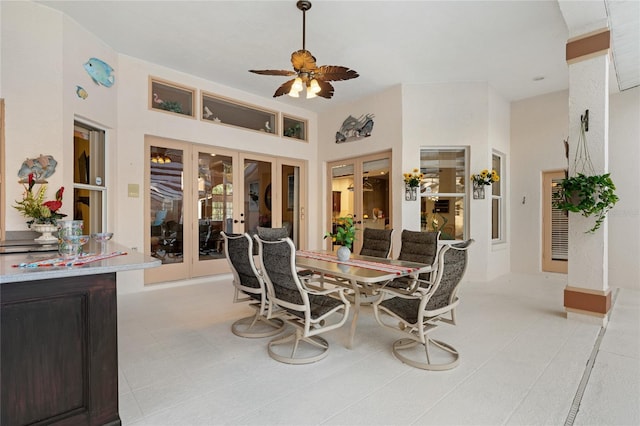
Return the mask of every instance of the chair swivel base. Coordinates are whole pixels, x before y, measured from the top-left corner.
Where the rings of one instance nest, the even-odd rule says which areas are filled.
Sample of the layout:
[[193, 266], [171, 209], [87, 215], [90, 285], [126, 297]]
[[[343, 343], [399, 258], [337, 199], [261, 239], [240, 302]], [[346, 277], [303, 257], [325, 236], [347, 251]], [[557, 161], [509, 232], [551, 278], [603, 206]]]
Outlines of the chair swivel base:
[[[405, 338], [397, 340], [393, 344], [392, 351], [395, 357], [404, 363], [413, 367], [426, 370], [439, 371], [448, 370], [456, 367], [459, 363], [459, 354], [457, 350], [450, 345], [443, 342], [431, 339], [427, 339], [426, 346], [415, 340]], [[429, 346], [434, 346], [440, 349], [437, 355], [443, 355], [450, 359], [450, 362], [440, 363], [432, 363], [429, 351]], [[414, 357], [418, 352], [421, 357], [426, 358], [426, 362], [417, 360], [413, 357], [408, 356], [408, 352], [413, 352]], [[413, 349], [419, 346], [421, 350], [407, 351]]]
[[249, 338], [261, 338], [274, 336], [282, 332], [286, 325], [281, 319], [276, 318], [272, 319], [268, 319], [261, 315], [258, 314], [240, 319], [233, 323], [231, 327], [232, 333], [240, 337]]
[[[318, 336], [306, 337], [302, 337], [298, 331], [283, 337], [278, 337], [269, 342], [268, 347], [268, 352], [271, 358], [283, 363], [292, 364], [307, 364], [319, 361], [328, 355], [329, 345], [327, 341], [323, 338]], [[299, 353], [304, 351], [305, 355], [296, 357], [296, 353], [301, 354]], [[283, 355], [284, 351], [289, 351], [289, 355]], [[306, 355], [311, 351], [312, 355]], [[299, 343], [303, 343], [302, 347]]]

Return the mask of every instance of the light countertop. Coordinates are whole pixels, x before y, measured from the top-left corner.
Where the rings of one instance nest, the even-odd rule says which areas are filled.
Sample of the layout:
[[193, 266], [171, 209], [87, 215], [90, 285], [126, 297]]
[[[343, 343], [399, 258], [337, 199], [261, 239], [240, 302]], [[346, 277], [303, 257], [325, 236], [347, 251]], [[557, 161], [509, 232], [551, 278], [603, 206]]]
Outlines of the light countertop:
[[[24, 263], [31, 263], [58, 257], [58, 253], [54, 251], [48, 252], [35, 252], [15, 254], [0, 254], [0, 284], [15, 282], [28, 281], [108, 273], [156, 267], [162, 265], [160, 260], [131, 250], [113, 241], [108, 241], [105, 252], [111, 253], [117, 251], [125, 252], [128, 254], [93, 262], [83, 265], [68, 267], [64, 266], [28, 268], [12, 266]], [[92, 240], [83, 247], [84, 253], [100, 253], [100, 244]]]

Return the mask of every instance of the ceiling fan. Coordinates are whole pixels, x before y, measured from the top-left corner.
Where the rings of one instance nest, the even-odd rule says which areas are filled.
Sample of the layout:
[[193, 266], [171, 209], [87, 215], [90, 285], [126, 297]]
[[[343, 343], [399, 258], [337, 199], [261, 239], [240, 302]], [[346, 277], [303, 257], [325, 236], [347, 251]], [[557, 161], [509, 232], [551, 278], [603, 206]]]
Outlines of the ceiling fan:
[[334, 88], [328, 81], [338, 81], [356, 78], [360, 75], [354, 70], [341, 66], [327, 65], [317, 66], [315, 57], [305, 47], [306, 19], [306, 11], [310, 9], [312, 5], [310, 1], [301, 0], [296, 3], [297, 8], [303, 12], [303, 38], [302, 49], [292, 53], [291, 60], [294, 71], [286, 70], [249, 70], [250, 72], [263, 75], [290, 76], [296, 76], [295, 78], [284, 83], [277, 89], [273, 96], [276, 97], [287, 94], [293, 97], [299, 97], [299, 93], [306, 88], [306, 97], [307, 99], [319, 96], [329, 99], [334, 95]]

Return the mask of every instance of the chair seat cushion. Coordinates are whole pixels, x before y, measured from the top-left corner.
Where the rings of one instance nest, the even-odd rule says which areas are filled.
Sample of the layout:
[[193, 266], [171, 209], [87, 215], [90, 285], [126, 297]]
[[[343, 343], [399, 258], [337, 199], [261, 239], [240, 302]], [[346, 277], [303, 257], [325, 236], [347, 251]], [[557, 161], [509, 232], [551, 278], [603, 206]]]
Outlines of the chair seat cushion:
[[420, 303], [420, 299], [406, 299], [395, 297], [382, 301], [380, 305], [404, 320], [406, 323], [415, 324], [418, 320], [418, 310]]
[[[328, 296], [322, 295], [317, 295], [309, 294], [310, 310], [312, 320], [324, 315], [333, 309], [344, 304], [339, 300]], [[291, 309], [285, 308], [288, 312], [304, 320], [304, 311], [299, 311]]]

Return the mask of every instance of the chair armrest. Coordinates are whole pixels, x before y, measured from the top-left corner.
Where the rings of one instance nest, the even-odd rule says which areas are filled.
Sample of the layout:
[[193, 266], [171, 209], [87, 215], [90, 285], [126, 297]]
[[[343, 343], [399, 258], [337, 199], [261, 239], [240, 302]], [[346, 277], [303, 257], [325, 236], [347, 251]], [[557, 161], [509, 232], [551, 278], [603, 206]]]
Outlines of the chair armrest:
[[[392, 297], [398, 297], [404, 299], [421, 299], [427, 293], [423, 288], [418, 288], [415, 292], [411, 293], [407, 293], [397, 289], [390, 289], [384, 288], [380, 289], [380, 293], [384, 295], [388, 295]], [[386, 298], [382, 297], [377, 300], [373, 303], [378, 304]]]
[[344, 293], [345, 289], [340, 287], [326, 288], [324, 289], [313, 286], [305, 286], [305, 290], [309, 293], [315, 295], [328, 295], [334, 293]]

